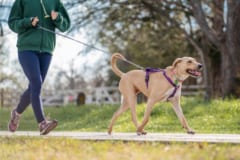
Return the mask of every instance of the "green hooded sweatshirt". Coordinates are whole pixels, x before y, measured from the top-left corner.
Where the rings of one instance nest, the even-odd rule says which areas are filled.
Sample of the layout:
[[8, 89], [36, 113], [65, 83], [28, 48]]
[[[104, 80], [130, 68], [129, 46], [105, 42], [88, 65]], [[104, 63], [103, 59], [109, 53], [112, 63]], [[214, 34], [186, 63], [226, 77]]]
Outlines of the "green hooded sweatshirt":
[[[11, 30], [17, 33], [18, 35], [17, 45], [18, 51], [25, 51], [25, 50], [52, 53], [55, 47], [56, 42], [56, 38], [55, 34], [47, 32], [32, 26], [31, 21], [33, 17], [38, 17], [39, 21], [38, 24], [44, 27], [53, 31], [57, 28], [62, 32], [66, 31], [70, 26], [70, 19], [66, 10], [60, 0], [15, 0], [10, 13], [8, 21], [8, 24]], [[58, 17], [54, 20], [51, 19], [51, 10], [58, 12]]]

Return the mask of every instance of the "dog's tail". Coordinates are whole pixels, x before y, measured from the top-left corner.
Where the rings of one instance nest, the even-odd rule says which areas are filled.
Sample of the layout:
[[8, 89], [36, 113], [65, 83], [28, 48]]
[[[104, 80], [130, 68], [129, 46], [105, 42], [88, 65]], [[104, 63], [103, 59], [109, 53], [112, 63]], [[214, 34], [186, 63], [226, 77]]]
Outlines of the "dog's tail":
[[121, 72], [117, 66], [117, 59], [125, 60], [125, 58], [122, 54], [118, 53], [114, 53], [111, 57], [111, 66], [113, 71], [117, 76], [121, 77], [124, 73], [122, 71]]

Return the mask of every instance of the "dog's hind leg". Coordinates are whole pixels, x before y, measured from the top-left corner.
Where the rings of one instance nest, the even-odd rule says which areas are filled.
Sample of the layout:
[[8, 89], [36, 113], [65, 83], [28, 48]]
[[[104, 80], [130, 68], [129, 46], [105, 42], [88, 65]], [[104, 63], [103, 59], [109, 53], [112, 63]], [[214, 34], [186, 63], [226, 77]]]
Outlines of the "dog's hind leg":
[[122, 103], [119, 109], [114, 113], [108, 128], [108, 134], [110, 135], [112, 132], [112, 128], [114, 124], [114, 123], [119, 116], [125, 111], [129, 108], [126, 98], [123, 97]]

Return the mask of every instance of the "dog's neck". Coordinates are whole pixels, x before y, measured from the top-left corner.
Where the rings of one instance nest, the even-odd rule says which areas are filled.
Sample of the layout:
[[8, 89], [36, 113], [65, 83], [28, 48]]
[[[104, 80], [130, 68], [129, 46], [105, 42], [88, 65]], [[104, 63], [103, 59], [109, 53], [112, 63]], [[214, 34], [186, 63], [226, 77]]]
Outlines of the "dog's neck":
[[179, 76], [179, 75], [176, 69], [175, 68], [171, 68], [173, 69], [170, 69], [170, 74], [173, 79], [173, 81], [177, 86], [180, 82], [181, 85], [183, 82], [186, 78], [185, 76], [183, 77], [184, 76]]

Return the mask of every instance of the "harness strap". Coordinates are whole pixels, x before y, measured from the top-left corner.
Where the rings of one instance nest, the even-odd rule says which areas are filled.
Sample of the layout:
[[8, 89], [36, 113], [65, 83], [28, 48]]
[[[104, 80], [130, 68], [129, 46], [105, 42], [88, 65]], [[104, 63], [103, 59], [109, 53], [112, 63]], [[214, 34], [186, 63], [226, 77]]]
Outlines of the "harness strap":
[[145, 80], [147, 88], [148, 88], [148, 85], [151, 72], [152, 73], [158, 72], [162, 72], [164, 76], [167, 80], [174, 88], [173, 92], [172, 93], [167, 99], [174, 97], [175, 93], [176, 95], [177, 90], [179, 87], [179, 85], [176, 85], [167, 75], [165, 70], [164, 69], [156, 68], [152, 68], [149, 67], [145, 68], [146, 75], [145, 76]]
[[168, 98], [168, 99], [174, 97], [175, 93], [176, 95], [177, 90], [179, 87], [179, 85], [177, 85], [174, 83], [173, 82], [167, 75], [165, 71], [163, 71], [163, 74], [164, 76], [168, 81], [174, 88], [173, 92], [172, 93]]
[[148, 67], [146, 68], [145, 69], [146, 74], [145, 77], [145, 81], [148, 89], [148, 85], [151, 72], [152, 73], [165, 71], [162, 69], [156, 68], [152, 68]]

